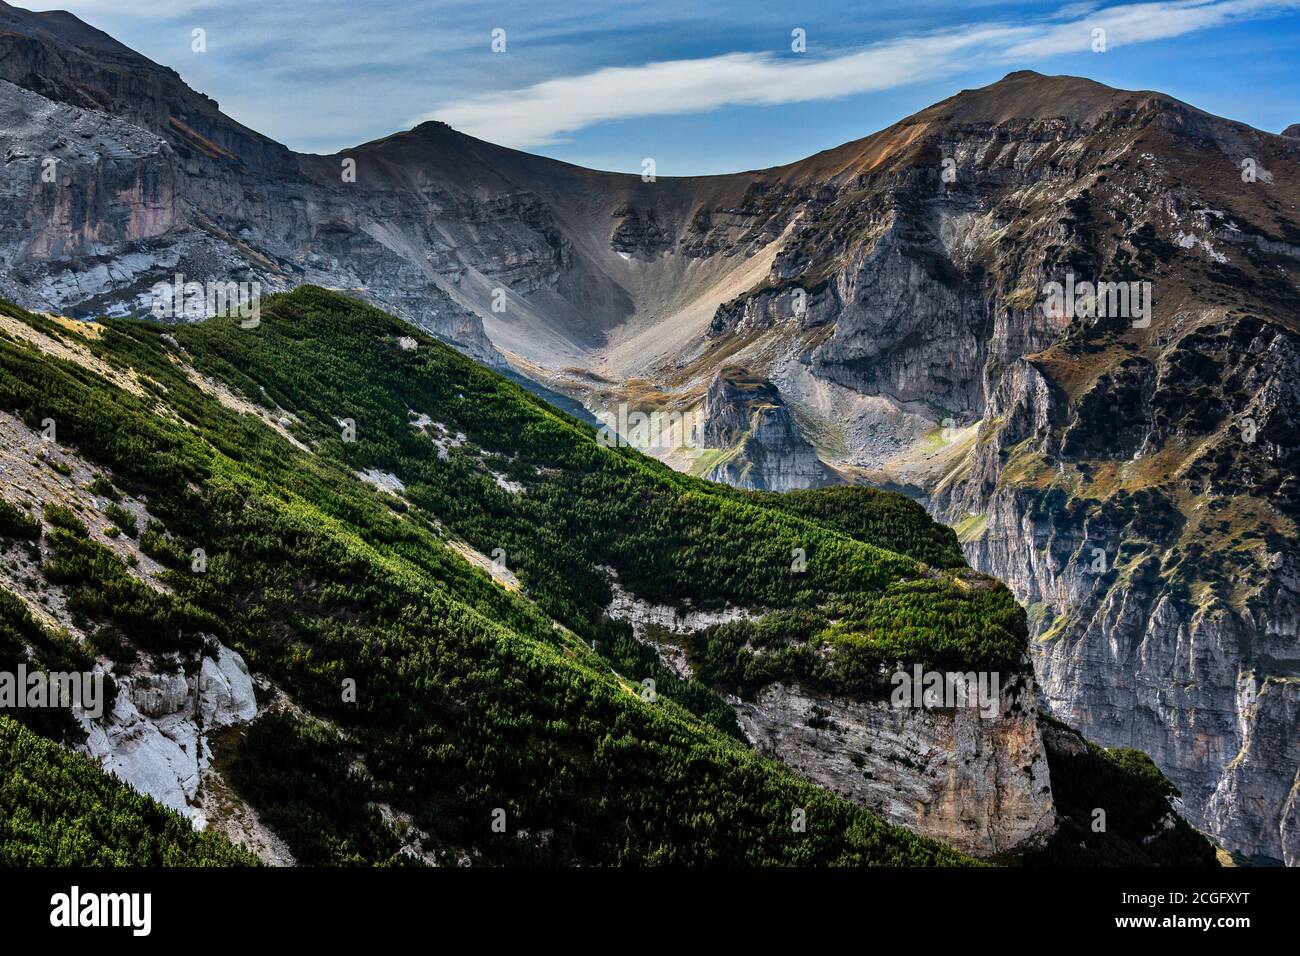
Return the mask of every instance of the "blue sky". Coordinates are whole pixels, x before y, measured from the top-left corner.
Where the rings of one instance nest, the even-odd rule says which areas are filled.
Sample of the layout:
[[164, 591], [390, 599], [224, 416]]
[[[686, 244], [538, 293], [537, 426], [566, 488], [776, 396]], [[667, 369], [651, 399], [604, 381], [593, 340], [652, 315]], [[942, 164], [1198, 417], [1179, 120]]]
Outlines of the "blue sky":
[[[298, 150], [330, 153], [437, 117], [482, 138], [591, 167], [639, 172], [643, 157], [654, 157], [660, 176], [725, 172], [781, 164], [872, 132], [963, 88], [981, 86], [1017, 69], [1083, 75], [1117, 87], [1160, 90], [1208, 110], [1275, 132], [1300, 120], [1300, 0], [1162, 0], [1144, 3], [905, 0], [779, 4], [750, 0], [588, 2], [448, 2], [441, 0], [115, 0], [18, 1], [30, 9], [68, 9], [156, 61], [169, 65], [238, 120]], [[192, 51], [192, 30], [205, 30], [207, 52]], [[791, 32], [805, 30], [807, 52], [793, 52]], [[492, 52], [492, 30], [505, 30], [505, 52]], [[1093, 52], [1095, 29], [1105, 29], [1105, 52]]]

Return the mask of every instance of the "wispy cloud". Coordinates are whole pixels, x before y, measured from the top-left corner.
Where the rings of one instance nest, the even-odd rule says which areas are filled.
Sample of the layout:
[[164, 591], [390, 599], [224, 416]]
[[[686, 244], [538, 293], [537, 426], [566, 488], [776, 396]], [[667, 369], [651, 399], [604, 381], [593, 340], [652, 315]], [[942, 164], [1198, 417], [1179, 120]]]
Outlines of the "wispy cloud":
[[1300, 8], [1298, 0], [1167, 0], [1163, 2], [1140, 3], [1095, 10], [1067, 23], [1054, 25], [1002, 52], [1003, 58], [1040, 58], [1078, 52], [1091, 49], [1093, 29], [1105, 29], [1108, 48], [1179, 37], [1194, 32], [1226, 25], [1242, 19]]
[[1034, 23], [981, 24], [890, 40], [829, 56], [737, 52], [702, 58], [654, 62], [632, 67], [607, 67], [581, 74], [542, 81], [517, 89], [482, 94], [433, 110], [416, 120], [439, 119], [466, 133], [501, 144], [520, 147], [551, 144], [580, 129], [606, 121], [650, 116], [702, 112], [729, 106], [786, 104], [832, 99], [893, 88], [994, 63], [1021, 63], [1092, 50], [1096, 30], [1104, 30], [1107, 49], [1169, 38], [1300, 7], [1300, 0], [1166, 0], [1093, 9], [1076, 3]]
[[[1300, 0], [876, 0], [868, 4], [807, 0], [796, 5], [734, 0], [567, 0], [560, 6], [524, 0], [301, 0], [290, 3], [243, 0], [9, 0], [30, 9], [69, 9], [155, 61], [176, 68], [188, 84], [216, 98], [230, 115], [298, 150], [330, 153], [434, 116], [482, 138], [539, 150], [570, 162], [634, 170], [651, 147], [662, 168], [686, 173], [778, 164], [878, 128], [963, 86], [981, 85], [1014, 68], [1080, 73], [1114, 85], [1157, 89], [1264, 128], [1281, 128], [1297, 120], [1292, 110], [1300, 84], [1290, 60], [1300, 32], [1300, 17], [1264, 19], [1300, 5]], [[1113, 57], [1086, 54], [1097, 26], [1107, 29]], [[490, 52], [490, 31], [509, 29], [509, 54]], [[808, 54], [789, 52], [790, 30], [807, 28]], [[206, 30], [207, 52], [192, 51], [191, 30]]]

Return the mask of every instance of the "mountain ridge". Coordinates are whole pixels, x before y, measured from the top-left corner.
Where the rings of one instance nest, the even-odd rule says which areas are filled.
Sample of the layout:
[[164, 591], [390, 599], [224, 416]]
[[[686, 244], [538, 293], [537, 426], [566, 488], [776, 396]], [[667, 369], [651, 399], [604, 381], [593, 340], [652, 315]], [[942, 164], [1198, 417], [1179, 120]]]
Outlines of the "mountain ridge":
[[[16, 189], [0, 206], [8, 237], [0, 292], [34, 308], [90, 314], [147, 312], [151, 284], [180, 272], [199, 281], [245, 278], [274, 291], [310, 282], [353, 291], [491, 365], [504, 363], [608, 420], [620, 411], [675, 417], [694, 440], [655, 453], [680, 471], [780, 490], [827, 478], [905, 489], [959, 531], [968, 560], [1007, 582], [1030, 611], [1032, 656], [1050, 709], [1103, 744], [1146, 750], [1183, 792], [1188, 816], [1244, 855], [1298, 860], [1294, 674], [1300, 662], [1295, 615], [1297, 417], [1295, 288], [1300, 249], [1296, 139], [1255, 130], [1157, 94], [1021, 72], [935, 105], [878, 133], [776, 169], [694, 179], [588, 172], [427, 126], [332, 156], [294, 159], [214, 120], [211, 105], [177, 93], [178, 119], [149, 88], [135, 106], [150, 130], [0, 83], [0, 105], [35, 125], [6, 120], [3, 142]], [[1068, 279], [1150, 285], [1147, 315], [1085, 316], [1043, 308], [1047, 288]], [[781, 399], [756, 410], [713, 387], [729, 366]], [[56, 149], [64, 180], [45, 190], [39, 176], [56, 120], [80, 132]], [[0, 61], [0, 75], [24, 80], [41, 40], [0, 37], [23, 55]], [[426, 140], [450, 141], [465, 159], [439, 155]], [[340, 177], [343, 158], [358, 158], [356, 183]], [[700, 434], [736, 445], [700, 446]], [[79, 97], [71, 80], [51, 89]]]
[[[1047, 863], [1084, 848], [1100, 861], [1214, 863], [1211, 847], [1172, 815], [1174, 792], [1151, 766], [1119, 772], [1135, 789], [1106, 795], [1076, 779], [1073, 799], [1109, 808], [1126, 823], [1113, 835], [1058, 838], [1024, 646], [1024, 615], [1002, 586], [964, 567], [953, 536], [913, 503], [887, 492], [844, 488], [786, 496], [742, 491], [684, 476], [632, 450], [598, 445], [595, 431], [404, 323], [340, 294], [308, 286], [268, 300], [255, 330], [221, 318], [172, 328], [133, 320], [71, 321], [0, 304], [0, 393], [5, 409], [0, 471], [17, 476], [0, 498], [0, 656], [52, 668], [73, 653], [109, 675], [117, 702], [103, 718], [68, 710], [45, 731], [97, 756], [122, 779], [277, 864], [520, 863], [970, 864], [969, 857], [898, 827], [899, 822], [1008, 861]], [[996, 668], [1005, 680], [996, 718], [887, 705], [881, 665], [900, 657], [923, 667]], [[766, 707], [812, 695], [880, 725], [870, 747], [845, 753], [826, 714], [807, 727], [818, 747], [749, 748], [731, 716], [755, 690]], [[44, 797], [7, 785], [24, 763], [0, 749], [0, 792], [52, 828], [68, 825]], [[682, 631], [623, 616], [652, 601], [701, 623]], [[191, 673], [209, 673], [214, 659], [246, 688], [208, 697]], [[684, 644], [688, 668], [678, 671], [659, 641]], [[185, 742], [190, 761], [166, 762], [169, 738]], [[136, 800], [174, 835], [180, 821]], [[803, 568], [787, 565], [793, 541], [806, 551]], [[43, 444], [37, 429], [54, 420], [58, 438]], [[827, 788], [799, 778], [776, 755]], [[19, 721], [50, 715], [17, 709]], [[89, 774], [90, 791], [111, 784]]]

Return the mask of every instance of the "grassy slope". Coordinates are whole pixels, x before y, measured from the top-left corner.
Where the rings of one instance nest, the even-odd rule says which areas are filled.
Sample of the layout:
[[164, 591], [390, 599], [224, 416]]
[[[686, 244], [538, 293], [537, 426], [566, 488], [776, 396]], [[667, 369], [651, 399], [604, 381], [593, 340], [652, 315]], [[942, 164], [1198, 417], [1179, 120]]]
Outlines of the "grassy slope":
[[[142, 647], [191, 654], [206, 633], [233, 644], [310, 710], [340, 727], [337, 739], [303, 720], [270, 736], [259, 722], [236, 760], [235, 780], [266, 779], [257, 761], [275, 760], [281, 779], [249, 794], [316, 862], [384, 862], [393, 844], [337, 796], [340, 768], [362, 762], [358, 792], [409, 813], [432, 849], [460, 849], [485, 862], [959, 863], [960, 855], [892, 827], [765, 761], [708, 724], [712, 708], [688, 687], [650, 703], [587, 642], [613, 646], [621, 636], [599, 617], [609, 591], [595, 564], [612, 564], [632, 590], [654, 597], [795, 606], [860, 622], [859, 645], [899, 640], [886, 655], [920, 649], [972, 665], [1021, 650], [1014, 606], [989, 609], [911, 560], [798, 518], [746, 504], [626, 451], [597, 448], [590, 430], [424, 336], [410, 353], [393, 342], [412, 330], [346, 298], [307, 288], [269, 302], [258, 331], [212, 323], [170, 330], [188, 354], [175, 354], [151, 325], [114, 321], [86, 345], [111, 364], [134, 369], [150, 394], [134, 397], [87, 371], [0, 337], [0, 402], [32, 424], [55, 417], [61, 440], [110, 472], [115, 483], [147, 498], [166, 528], [149, 531], [152, 552], [172, 565], [172, 594], [144, 593], [76, 531], [47, 527], [60, 579], [74, 592], [76, 613]], [[301, 419], [298, 431], [317, 453], [297, 452], [252, 415], [236, 415], [200, 392], [168, 356], [168, 351], [254, 396], [263, 394]], [[486, 553], [502, 546], [533, 600], [502, 590], [441, 545], [436, 519]], [[407, 420], [408, 407], [428, 414], [471, 439], [444, 462]], [[393, 471], [406, 481], [408, 505], [365, 487], [351, 470], [373, 466]], [[809, 550], [808, 576], [781, 574], [795, 545]], [[206, 574], [190, 574], [185, 556], [195, 546], [211, 555]], [[501, 490], [488, 467], [527, 484], [522, 497]], [[339, 442], [336, 417], [357, 421], [358, 442]], [[495, 808], [505, 809], [510, 837], [490, 830]], [[795, 807], [807, 810], [806, 834], [789, 826]], [[356, 703], [341, 701], [345, 677], [359, 684]], [[34, 327], [77, 341], [36, 317], [24, 317]], [[951, 609], [927, 606], [935, 593], [952, 602]]]

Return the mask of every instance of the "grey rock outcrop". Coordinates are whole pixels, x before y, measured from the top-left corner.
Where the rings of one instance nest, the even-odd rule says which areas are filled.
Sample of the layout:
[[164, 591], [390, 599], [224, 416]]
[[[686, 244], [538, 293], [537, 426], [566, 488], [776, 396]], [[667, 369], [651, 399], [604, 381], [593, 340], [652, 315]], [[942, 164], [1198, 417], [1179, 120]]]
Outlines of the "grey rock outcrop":
[[775, 386], [765, 379], [752, 378], [739, 368], [725, 368], [714, 377], [707, 394], [700, 433], [705, 447], [727, 449], [726, 457], [710, 469], [708, 477], [740, 487], [781, 491], [840, 483], [838, 477], [821, 462], [811, 444], [805, 439]]
[[[727, 696], [746, 738], [755, 747], [827, 789], [872, 810], [890, 822], [944, 842], [972, 855], [986, 857], [1047, 839], [1056, 829], [1056, 815], [1032, 675], [1010, 677], [987, 712], [975, 707], [924, 708], [822, 693], [788, 682], [773, 682], [745, 697]], [[761, 610], [734, 607], [708, 611], [648, 603], [622, 588], [609, 568], [614, 597], [606, 611], [613, 619], [630, 622], [637, 638], [653, 647], [666, 667], [684, 679], [694, 674], [684, 649], [692, 634], [729, 621], [762, 618]]]
[[989, 720], [973, 709], [930, 710], [894, 707], [887, 701], [867, 702], [818, 695], [796, 685], [772, 684], [760, 690], [753, 701], [736, 700], [733, 704], [745, 734], [757, 748], [778, 758], [803, 776], [880, 814], [885, 819], [984, 858], [1052, 835], [1056, 820], [1046, 758], [1031, 684], [1004, 689], [999, 715]]
[[187, 676], [183, 670], [145, 669], [115, 677], [118, 689], [113, 711], [102, 720], [80, 719], [87, 736], [82, 749], [130, 786], [191, 819], [199, 827], [207, 823], [195, 799], [212, 760], [207, 735], [211, 730], [251, 721], [258, 712], [252, 679], [240, 654], [220, 644], [215, 657], [205, 657], [197, 673]]

